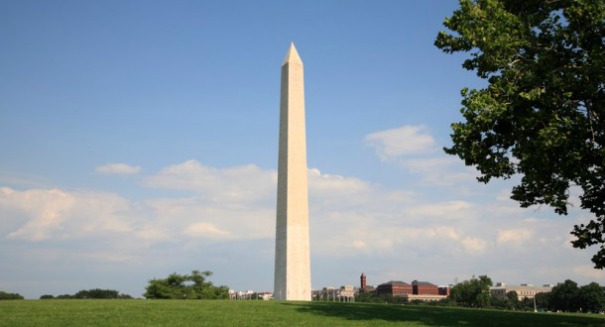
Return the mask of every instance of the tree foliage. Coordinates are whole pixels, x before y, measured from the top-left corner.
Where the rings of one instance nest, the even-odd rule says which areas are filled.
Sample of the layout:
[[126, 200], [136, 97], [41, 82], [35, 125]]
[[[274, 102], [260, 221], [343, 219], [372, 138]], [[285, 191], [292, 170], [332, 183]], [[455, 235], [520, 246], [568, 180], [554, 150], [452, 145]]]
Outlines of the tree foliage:
[[515, 305], [518, 303], [518, 294], [517, 292], [513, 290], [506, 293], [506, 296], [507, 300]]
[[363, 292], [358, 294], [355, 299], [355, 302], [381, 303], [401, 304], [407, 302], [406, 298], [399, 296], [394, 296], [390, 294], [382, 294], [378, 295], [376, 291], [370, 292]]
[[473, 276], [470, 280], [466, 280], [453, 286], [450, 292], [450, 298], [459, 305], [469, 307], [483, 308], [489, 306], [491, 302], [491, 298], [489, 289], [493, 284], [491, 279], [488, 276], [484, 275], [477, 278]]
[[84, 299], [114, 299], [118, 298], [119, 292], [114, 290], [90, 289], [92, 290], [82, 290], [78, 292], [75, 294], [75, 298]]
[[116, 290], [103, 289], [95, 288], [97, 289], [83, 290], [77, 292], [74, 296], [74, 298], [81, 299], [131, 299], [132, 297], [126, 294], [121, 294]]
[[[502, 307], [509, 310], [516, 309], [523, 309], [519, 302], [518, 295], [516, 291], [510, 291], [506, 293], [506, 297], [500, 301], [504, 303], [501, 304], [505, 305]], [[490, 300], [492, 301], [492, 305], [494, 305], [494, 297]]]
[[23, 296], [17, 293], [9, 293], [2, 291], [0, 291], [0, 300], [23, 300], [24, 298]]
[[577, 283], [571, 280], [567, 280], [555, 286], [550, 293], [541, 293], [536, 295], [536, 300], [538, 307], [545, 308], [555, 311], [562, 311], [575, 312], [577, 311], [597, 313], [605, 310], [605, 289], [597, 283], [593, 282], [578, 288]]
[[581, 287], [579, 291], [579, 304], [582, 311], [587, 312], [597, 313], [605, 309], [605, 290], [598, 284], [594, 282], [589, 284]]
[[94, 289], [86, 290], [81, 290], [74, 294], [65, 294], [54, 297], [53, 295], [47, 294], [41, 296], [40, 299], [132, 299], [132, 296], [125, 294], [120, 294], [118, 290], [103, 289], [98, 288]]
[[176, 273], [171, 274], [166, 278], [150, 280], [148, 285], [144, 294], [145, 298], [150, 299], [227, 299], [229, 295], [229, 290], [227, 286], [214, 286], [212, 282], [206, 280], [211, 276], [213, 272], [207, 271], [200, 272], [195, 270], [189, 275], [180, 275]]
[[434, 44], [446, 53], [469, 52], [471, 56], [463, 62], [463, 68], [476, 72], [479, 77], [487, 80], [488, 86], [483, 89], [462, 89], [462, 114], [466, 121], [452, 124], [452, 147], [444, 149], [447, 153], [459, 156], [466, 164], [475, 166], [480, 173], [479, 181], [486, 183], [493, 178], [509, 178], [517, 174], [521, 176], [520, 183], [512, 188], [512, 198], [525, 207], [544, 204], [553, 207], [557, 214], [567, 214], [571, 187], [578, 190], [581, 208], [589, 210], [594, 217], [586, 224], [576, 225], [571, 232], [575, 237], [571, 244], [581, 249], [597, 244], [600, 248], [592, 259], [596, 268], [604, 269], [605, 263], [605, 0], [460, 0], [460, 7], [443, 24], [454, 33], [440, 32]]
[[550, 297], [551, 293], [549, 292], [545, 292], [547, 293], [537, 293], [535, 296], [535, 300], [537, 308], [541, 310], [546, 310], [551, 307], [550, 306]]
[[566, 311], [578, 311], [580, 307], [579, 298], [579, 289], [577, 283], [573, 281], [568, 279], [554, 287], [551, 292], [550, 299], [550, 306], [552, 310], [559, 311], [557, 310]]

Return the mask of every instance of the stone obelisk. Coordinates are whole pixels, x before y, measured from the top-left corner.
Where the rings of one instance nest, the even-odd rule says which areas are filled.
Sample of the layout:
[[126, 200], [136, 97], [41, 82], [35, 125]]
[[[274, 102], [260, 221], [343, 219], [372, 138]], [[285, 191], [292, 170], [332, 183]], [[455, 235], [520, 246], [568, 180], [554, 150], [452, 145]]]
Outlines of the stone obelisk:
[[312, 293], [311, 282], [309, 239], [308, 198], [306, 151], [304, 84], [303, 64], [293, 43], [292, 42], [281, 69], [280, 127], [279, 134], [278, 186], [277, 199], [275, 272], [274, 291], [274, 300], [284, 300], [310, 301]]

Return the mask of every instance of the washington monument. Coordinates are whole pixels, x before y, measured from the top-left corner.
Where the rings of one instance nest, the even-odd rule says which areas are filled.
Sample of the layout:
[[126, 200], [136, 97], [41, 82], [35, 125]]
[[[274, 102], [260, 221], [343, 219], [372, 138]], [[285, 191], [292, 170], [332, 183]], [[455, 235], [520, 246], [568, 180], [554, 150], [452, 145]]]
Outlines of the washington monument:
[[303, 64], [293, 43], [292, 42], [281, 68], [280, 124], [279, 135], [278, 182], [276, 225], [276, 243], [274, 297], [277, 300], [311, 301], [311, 280], [309, 242], [308, 197], [306, 150], [304, 85]]

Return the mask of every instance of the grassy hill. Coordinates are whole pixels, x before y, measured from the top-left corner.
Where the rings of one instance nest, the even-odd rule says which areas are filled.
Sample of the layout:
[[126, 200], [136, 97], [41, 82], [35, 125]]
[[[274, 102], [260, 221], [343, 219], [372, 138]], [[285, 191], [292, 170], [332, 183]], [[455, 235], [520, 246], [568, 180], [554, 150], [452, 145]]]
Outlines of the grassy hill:
[[422, 305], [398, 305], [354, 303], [299, 302], [249, 301], [144, 300], [22, 300], [20, 301], [0, 301], [0, 326], [605, 326], [605, 318], [601, 315], [511, 312], [471, 309], [437, 307]]

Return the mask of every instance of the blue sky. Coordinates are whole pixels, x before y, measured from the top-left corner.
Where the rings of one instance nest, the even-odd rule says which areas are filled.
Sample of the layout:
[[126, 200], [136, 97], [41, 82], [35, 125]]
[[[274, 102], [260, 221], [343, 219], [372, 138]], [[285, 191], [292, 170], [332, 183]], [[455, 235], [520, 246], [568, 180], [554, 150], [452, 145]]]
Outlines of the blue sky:
[[362, 271], [371, 285], [393, 280], [426, 280], [443, 285], [483, 273], [504, 283], [554, 283], [569, 278], [581, 283], [602, 282], [605, 274], [590, 267], [591, 250], [575, 250], [569, 244], [571, 226], [588, 218], [588, 213], [572, 210], [568, 217], [558, 217], [548, 207], [521, 209], [509, 198], [511, 181], [499, 181], [485, 186], [474, 181], [475, 171], [440, 150], [449, 144], [449, 124], [460, 119], [460, 88], [485, 85], [473, 73], [461, 69], [462, 55], [445, 55], [432, 45], [443, 21], [457, 6], [453, 1], [5, 1], [0, 3], [0, 212], [0, 289], [36, 298], [43, 294], [65, 294], [100, 286], [140, 297], [149, 279], [198, 269], [214, 271], [213, 282], [241, 290], [272, 291], [280, 67], [290, 42], [294, 42], [305, 66], [313, 288], [357, 284]]

